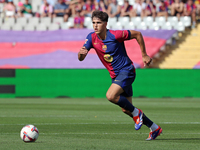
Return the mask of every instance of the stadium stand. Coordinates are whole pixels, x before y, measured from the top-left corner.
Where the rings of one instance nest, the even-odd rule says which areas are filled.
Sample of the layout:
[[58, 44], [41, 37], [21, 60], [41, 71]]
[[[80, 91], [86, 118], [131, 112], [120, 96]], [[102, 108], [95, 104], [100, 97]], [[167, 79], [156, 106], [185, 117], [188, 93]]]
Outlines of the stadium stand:
[[[119, 20], [113, 18], [109, 19], [108, 25], [109, 24], [110, 25], [109, 28], [114, 29], [141, 29], [143, 30], [152, 29], [156, 30], [163, 29], [169, 30], [174, 29], [178, 30], [180, 32], [184, 32], [186, 27], [187, 27], [191, 26], [191, 22], [189, 25], [189, 21], [185, 23], [183, 18], [181, 21], [175, 23], [171, 23], [174, 21], [168, 22], [170, 21], [164, 22], [159, 16], [158, 18], [156, 17], [155, 21], [149, 21], [144, 19], [144, 20], [137, 18], [139, 17], [132, 18], [129, 20], [125, 17], [122, 18], [119, 18]], [[21, 31], [24, 30], [24, 27], [30, 25], [35, 26], [40, 32], [40, 28], [41, 24], [46, 24], [44, 25], [48, 26], [55, 23], [59, 25], [59, 29], [65, 29], [72, 28], [74, 24], [73, 19], [73, 17], [70, 17], [68, 21], [69, 22], [62, 22], [64, 21], [60, 18], [52, 18], [54, 19], [48, 18], [42, 18], [35, 17], [31, 18], [16, 18], [18, 19], [11, 18], [1, 19], [0, 22], [0, 27], [3, 26], [15, 26], [15, 24], [18, 24], [18, 26], [22, 25]], [[89, 29], [93, 29], [90, 27], [92, 27], [91, 18], [87, 17], [86, 17], [84, 21], [84, 26]], [[5, 28], [3, 27], [4, 30], [9, 30], [13, 28]], [[184, 18], [188, 20], [189, 20], [190, 17], [182, 17]], [[68, 27], [66, 28], [61, 27], [66, 25], [67, 23]]]
[[[35, 66], [26, 64], [27, 57], [31, 57], [31, 60], [34, 61], [34, 58], [39, 58], [48, 57], [55, 61], [62, 56], [70, 56], [75, 57], [75, 54], [84, 41], [87, 34], [91, 31], [92, 27], [91, 18], [87, 16], [84, 17], [84, 25], [86, 29], [81, 30], [70, 29], [74, 27], [74, 17], [70, 16], [66, 23], [62, 17], [49, 18], [51, 17], [40, 17], [40, 9], [42, 4], [42, 0], [32, 0], [31, 3], [32, 7], [33, 17], [23, 17], [9, 18], [5, 17], [4, 13], [1, 13], [2, 4], [0, 2], [0, 12], [2, 17], [0, 17], [0, 34], [4, 36], [0, 37], [0, 46], [2, 46], [2, 49], [0, 49], [0, 53], [2, 53], [2, 57], [12, 55], [13, 57], [7, 57], [0, 61], [0, 65], [3, 66], [22, 66], [26, 68], [32, 68], [36, 67], [43, 68], [42, 64], [46, 64], [45, 67], [50, 68], [52, 67], [52, 64], [50, 65], [41, 61]], [[163, 16], [156, 17], [148, 16], [124, 17], [120, 16], [116, 17], [110, 17], [107, 24], [108, 29], [132, 29], [141, 31], [144, 37], [147, 46], [147, 50], [151, 57], [158, 57], [161, 50], [165, 49], [166, 45], [171, 45], [174, 38], [178, 38], [178, 33], [184, 33], [186, 29], [192, 27], [191, 16], [183, 16], [178, 19], [178, 17], [169, 15], [167, 18]], [[131, 42], [126, 42], [127, 48], [128, 53], [133, 61], [137, 68], [143, 68], [141, 57], [138, 50], [139, 49], [138, 45], [131, 45]], [[13, 1], [18, 11], [19, 8], [18, 3], [20, 2], [24, 3], [26, 0], [13, 0]], [[19, 55], [15, 56], [15, 51], [11, 50], [16, 50], [20, 54], [24, 54], [26, 50], [31, 55]], [[97, 59], [93, 52], [90, 54], [91, 60]], [[137, 2], [134, 0], [129, 0], [129, 5], [133, 5]], [[123, 5], [125, 0], [118, 0], [118, 5]], [[191, 65], [198, 65], [199, 63], [195, 60]], [[65, 67], [69, 67], [69, 66], [65, 61]], [[82, 66], [88, 66], [87, 62]], [[77, 64], [73, 66], [78, 67], [81, 67]], [[64, 65], [58, 66], [53, 67], [64, 67]], [[40, 44], [43, 43], [46, 47], [46, 48]], [[7, 62], [4, 65], [1, 61]], [[51, 44], [45, 44], [50, 42], [54, 42]], [[98, 67], [95, 63], [93, 67]], [[65, 46], [61, 47], [60, 48], [60, 44]], [[44, 49], [47, 50], [43, 53], [43, 49]], [[5, 36], [9, 34], [9, 38]], [[15, 62], [23, 62], [22, 64]], [[72, 58], [66, 58], [70, 60]], [[9, 63], [10, 61], [15, 63]], [[92, 67], [91, 63], [89, 66]], [[133, 52], [133, 47], [135, 48]], [[46, 49], [51, 49], [49, 51]], [[31, 52], [33, 49], [33, 54]], [[34, 53], [36, 51], [38, 53]]]
[[[185, 28], [191, 26], [191, 17], [187, 16], [181, 17], [179, 21], [176, 16], [168, 16], [166, 20], [166, 18], [161, 16], [154, 18], [151, 16], [147, 16], [143, 18], [139, 16], [135, 17], [131, 17], [129, 18], [127, 17], [109, 18], [109, 28], [114, 29], [140, 29], [144, 30], [148, 29], [152, 29], [156, 30], [161, 29], [165, 29], [169, 30], [174, 29], [178, 30], [180, 32], [184, 32]], [[41, 27], [41, 23], [47, 25], [46, 30], [48, 30], [48, 26], [56, 26], [54, 25], [50, 25], [55, 23], [56, 21], [59, 25], [59, 29], [66, 29], [73, 28], [74, 24], [74, 19], [71, 15], [68, 19], [68, 23], [64, 22], [62, 17], [51, 18], [47, 17], [43, 18], [39, 18], [40, 10], [40, 8], [42, 4], [42, 0], [34, 0], [30, 1], [32, 6], [32, 11], [34, 15], [32, 18], [18, 18], [16, 15], [16, 21], [15, 18], [5, 18], [5, 16], [1, 19], [0, 20], [0, 26], [3, 26], [2, 30], [12, 30], [15, 23], [19, 23], [17, 29], [15, 26], [14, 29], [21, 30], [26, 30], [30, 29], [31, 31], [34, 29], [41, 31], [41, 30], [45, 30], [44, 27]], [[84, 26], [89, 29], [93, 28], [92, 27], [91, 25], [91, 21], [90, 17], [85, 17], [84, 20]], [[16, 10], [20, 10], [19, 9], [18, 3], [20, 2], [24, 3], [26, 1], [24, 0], [13, 0], [14, 3], [16, 7]], [[124, 0], [118, 0], [118, 1], [119, 6], [124, 4]], [[130, 6], [135, 4], [135, 0], [129, 0], [129, 1]], [[5, 24], [13, 24], [9, 26], [11, 27], [5, 27], [4, 23]], [[35, 27], [30, 27], [30, 25], [28, 24], [31, 24]], [[22, 27], [18, 27], [20, 26], [20, 23]], [[26, 27], [26, 25], [29, 26], [29, 27]], [[3, 14], [5, 13], [0, 13]]]
[[168, 68], [175, 69], [180, 68], [185, 69], [183, 68], [192, 69], [192, 68], [199, 69], [200, 67], [200, 48], [199, 44], [200, 34], [200, 26], [198, 25], [196, 29], [188, 33], [188, 36], [183, 39], [184, 41], [185, 42], [181, 42], [172, 52], [168, 52], [171, 53], [164, 59], [162, 60], [165, 60], [161, 62], [158, 67], [161, 68], [165, 69]]

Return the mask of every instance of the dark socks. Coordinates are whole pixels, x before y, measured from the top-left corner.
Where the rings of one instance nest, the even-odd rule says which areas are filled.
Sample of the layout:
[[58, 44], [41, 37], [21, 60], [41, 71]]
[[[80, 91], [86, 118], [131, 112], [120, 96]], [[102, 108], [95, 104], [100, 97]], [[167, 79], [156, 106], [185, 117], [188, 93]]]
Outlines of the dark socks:
[[[121, 95], [120, 94], [120, 99], [119, 100], [116, 104], [122, 108], [124, 108], [124, 109], [129, 111], [132, 112], [133, 112], [135, 108], [126, 98], [127, 97], [125, 97]], [[149, 128], [152, 126], [153, 122], [143, 113], [143, 124], [147, 126]]]
[[143, 113], [143, 124], [150, 128], [152, 126], [153, 122]]
[[131, 111], [129, 112], [133, 112], [133, 111], [135, 107], [127, 100], [127, 98], [121, 95], [120, 94], [120, 99], [119, 100], [116, 104], [120, 106], [120, 107], [125, 109], [126, 110]]

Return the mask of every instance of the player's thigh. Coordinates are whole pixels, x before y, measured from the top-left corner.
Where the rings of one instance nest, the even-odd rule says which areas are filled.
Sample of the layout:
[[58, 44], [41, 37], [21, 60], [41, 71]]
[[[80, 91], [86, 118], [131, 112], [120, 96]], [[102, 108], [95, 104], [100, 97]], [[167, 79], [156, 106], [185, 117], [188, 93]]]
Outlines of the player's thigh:
[[124, 92], [123, 88], [117, 84], [113, 83], [112, 83], [108, 90], [106, 94], [107, 99], [111, 101], [118, 98], [120, 94]]
[[123, 89], [123, 93], [120, 93], [120, 95], [122, 95], [126, 97], [131, 97], [133, 93], [132, 88], [132, 83], [134, 82], [135, 78], [135, 74], [134, 70], [122, 70], [115, 79], [112, 79], [112, 83], [114, 83], [118, 85]]

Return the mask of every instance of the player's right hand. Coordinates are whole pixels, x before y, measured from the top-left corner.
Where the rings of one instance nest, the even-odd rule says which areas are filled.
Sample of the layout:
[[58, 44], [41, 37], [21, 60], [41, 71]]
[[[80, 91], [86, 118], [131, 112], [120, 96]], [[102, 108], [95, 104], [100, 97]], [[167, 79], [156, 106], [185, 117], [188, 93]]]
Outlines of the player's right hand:
[[81, 48], [78, 54], [78, 58], [80, 61], [84, 60], [88, 52], [88, 51], [85, 47], [81, 47]]
[[81, 47], [80, 52], [79, 50], [79, 54], [83, 55], [87, 55], [88, 51], [85, 47]]

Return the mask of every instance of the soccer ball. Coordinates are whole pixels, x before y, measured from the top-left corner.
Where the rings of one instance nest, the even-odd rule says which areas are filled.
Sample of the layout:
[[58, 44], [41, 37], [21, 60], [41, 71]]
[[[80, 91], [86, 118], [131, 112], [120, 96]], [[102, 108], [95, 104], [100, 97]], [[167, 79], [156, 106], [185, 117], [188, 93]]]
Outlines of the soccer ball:
[[21, 139], [25, 142], [35, 142], [37, 139], [39, 135], [39, 132], [37, 128], [33, 125], [27, 125], [25, 126], [21, 129], [20, 134]]

